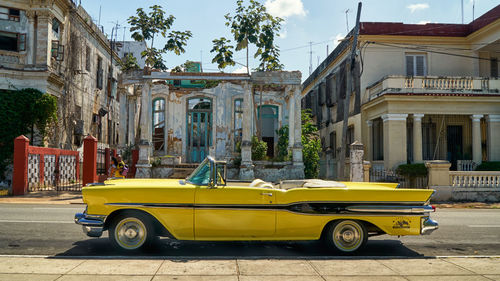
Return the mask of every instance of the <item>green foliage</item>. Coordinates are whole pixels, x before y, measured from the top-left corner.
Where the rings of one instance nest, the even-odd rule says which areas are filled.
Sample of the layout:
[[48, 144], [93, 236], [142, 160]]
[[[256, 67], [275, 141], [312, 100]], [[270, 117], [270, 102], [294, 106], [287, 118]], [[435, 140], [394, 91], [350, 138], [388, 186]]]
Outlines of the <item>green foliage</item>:
[[301, 112], [302, 126], [302, 138], [301, 140], [303, 148], [303, 157], [305, 178], [317, 178], [319, 174], [319, 161], [320, 159], [319, 154], [321, 151], [321, 144], [320, 139], [318, 134], [318, 130], [312, 119], [311, 115], [310, 110], [304, 110]]
[[415, 177], [423, 177], [427, 175], [428, 173], [427, 169], [423, 163], [417, 163], [415, 164], [405, 164], [399, 165], [396, 171], [397, 174], [410, 177], [410, 178]]
[[[275, 37], [281, 29], [282, 18], [274, 17], [267, 12], [265, 6], [255, 0], [250, 0], [248, 5], [244, 5], [244, 0], [236, 0], [237, 7], [234, 15], [226, 14], [226, 26], [230, 27], [234, 39], [236, 43], [235, 51], [246, 49], [247, 68], [248, 70], [248, 58], [249, 44], [254, 44], [257, 48], [254, 58], [259, 58], [260, 63], [258, 71], [268, 71], [281, 70], [284, 66], [279, 63], [279, 47], [274, 44]], [[224, 38], [213, 40], [214, 46], [211, 52], [217, 52], [212, 62], [217, 62], [220, 70], [229, 65], [234, 65], [232, 49], [233, 47], [229, 45], [230, 42]]]
[[260, 71], [278, 71], [283, 69], [283, 65], [279, 61], [279, 47], [274, 44], [275, 35], [278, 34], [281, 29], [281, 25], [282, 19], [278, 17], [273, 17], [268, 14], [266, 14], [264, 18], [264, 22], [261, 28], [261, 32], [259, 36], [258, 42], [255, 44], [258, 48], [254, 56], [255, 58], [259, 56], [260, 64], [257, 70]]
[[57, 98], [51, 95], [43, 93], [35, 89], [23, 89], [21, 90], [0, 90], [0, 130], [3, 134], [0, 134], [0, 179], [4, 176], [5, 167], [12, 161], [14, 139], [21, 135], [26, 135], [30, 136], [32, 131], [35, 126], [43, 138], [47, 133], [48, 126], [57, 121]]
[[[175, 19], [174, 15], [167, 15], [160, 5], [152, 5], [148, 14], [141, 8], [136, 9], [136, 16], [131, 16], [128, 18], [128, 22], [131, 26], [130, 30], [132, 38], [137, 41], [151, 41], [148, 48], [144, 52], [140, 53], [142, 57], [146, 57], [146, 64], [154, 68], [165, 70], [167, 69], [162, 56], [166, 52], [171, 51], [178, 55], [185, 52], [184, 48], [187, 44], [187, 40], [192, 37], [192, 33], [189, 31], [169, 31]], [[154, 39], [157, 34], [159, 34], [164, 38], [168, 38], [167, 42], [163, 48], [159, 49], [154, 47]]]
[[500, 161], [486, 161], [477, 166], [475, 170], [478, 171], [500, 171]]
[[130, 53], [120, 61], [119, 62], [120, 66], [122, 71], [135, 70], [140, 69], [140, 67], [137, 62], [137, 59]]
[[278, 135], [278, 155], [277, 160], [280, 161], [285, 161], [289, 160], [288, 142], [289, 136], [289, 128], [287, 124], [276, 131]]
[[233, 66], [236, 64], [235, 63], [233, 59], [233, 53], [232, 49], [235, 48], [231, 45], [229, 45], [230, 41], [223, 37], [219, 38], [221, 39], [215, 39], [212, 41], [214, 45], [211, 51], [209, 52], [214, 53], [216, 53], [215, 57], [212, 59], [212, 63], [217, 63], [219, 70], [221, 70], [228, 66]]
[[266, 156], [267, 150], [267, 143], [258, 139], [257, 136], [253, 136], [252, 139], [251, 146], [252, 156], [252, 160], [264, 160]]
[[192, 71], [195, 67], [195, 63], [192, 61], [187, 60], [185, 63], [175, 67], [170, 71], [173, 72], [189, 72], [190, 70]]

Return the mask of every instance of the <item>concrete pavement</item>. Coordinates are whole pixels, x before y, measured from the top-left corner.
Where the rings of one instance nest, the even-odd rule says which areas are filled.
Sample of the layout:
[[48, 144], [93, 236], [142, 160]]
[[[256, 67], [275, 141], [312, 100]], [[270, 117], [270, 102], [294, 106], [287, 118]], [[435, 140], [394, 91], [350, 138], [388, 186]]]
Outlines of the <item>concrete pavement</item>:
[[296, 281], [321, 280], [427, 280], [431, 279], [440, 280], [500, 280], [500, 257], [450, 257], [411, 259], [362, 258], [314, 259], [227, 259], [193, 260], [135, 259], [126, 258], [118, 259], [93, 259], [67, 258], [63, 259], [52, 257], [14, 257], [2, 256], [0, 260], [0, 280], [130, 280], [223, 280], [238, 280], [242, 281], [261, 280], [298, 280]]

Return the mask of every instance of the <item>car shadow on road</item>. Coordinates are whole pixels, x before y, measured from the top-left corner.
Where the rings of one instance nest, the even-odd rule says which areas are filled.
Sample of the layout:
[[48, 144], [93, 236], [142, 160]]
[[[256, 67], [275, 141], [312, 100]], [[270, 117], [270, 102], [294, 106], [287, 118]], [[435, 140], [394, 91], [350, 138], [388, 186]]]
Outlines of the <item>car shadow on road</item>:
[[135, 253], [125, 253], [112, 247], [107, 238], [98, 238], [79, 241], [74, 243], [74, 247], [62, 253], [57, 254], [53, 257], [65, 258], [69, 257], [102, 258], [124, 257], [137, 258], [147, 257], [154, 258], [183, 259], [272, 259], [314, 259], [337, 258], [398, 257], [423, 257], [423, 255], [407, 247], [400, 240], [376, 240], [368, 241], [366, 247], [354, 254], [347, 255], [331, 250], [319, 241], [263, 242], [259, 241], [251, 242], [243, 242], [237, 241], [223, 242], [180, 241], [168, 239], [159, 239], [148, 249]]

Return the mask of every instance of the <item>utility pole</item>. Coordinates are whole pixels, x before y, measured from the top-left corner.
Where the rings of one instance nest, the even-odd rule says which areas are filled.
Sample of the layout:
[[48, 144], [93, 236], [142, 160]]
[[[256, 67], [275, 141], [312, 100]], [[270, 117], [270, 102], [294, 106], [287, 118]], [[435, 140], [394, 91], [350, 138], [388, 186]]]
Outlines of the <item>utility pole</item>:
[[309, 74], [310, 76], [312, 73], [312, 52], [313, 54], [312, 49], [312, 43], [314, 42], [309, 42], [310, 49], [309, 53], [310, 57]]
[[354, 29], [350, 56], [346, 58], [346, 92], [344, 102], [343, 122], [342, 137], [341, 145], [340, 158], [338, 166], [338, 176], [341, 180], [344, 178], [346, 151], [347, 145], [351, 145], [347, 143], [347, 134], [349, 113], [350, 103], [350, 98], [352, 91], [352, 86], [353, 76], [355, 68], [356, 59], [357, 43], [359, 31], [360, 13], [361, 13], [362, 3], [358, 2], [358, 7], [355, 27]]

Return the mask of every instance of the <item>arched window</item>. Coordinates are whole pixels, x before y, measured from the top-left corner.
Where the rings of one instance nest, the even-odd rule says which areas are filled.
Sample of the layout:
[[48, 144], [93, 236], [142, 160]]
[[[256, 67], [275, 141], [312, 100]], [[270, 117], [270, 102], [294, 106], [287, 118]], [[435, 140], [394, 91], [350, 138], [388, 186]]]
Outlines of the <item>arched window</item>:
[[155, 150], [160, 150], [164, 148], [165, 125], [165, 98], [158, 98], [153, 100], [153, 144]]

